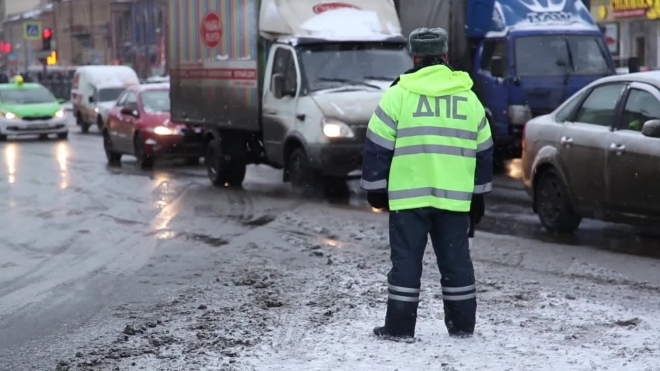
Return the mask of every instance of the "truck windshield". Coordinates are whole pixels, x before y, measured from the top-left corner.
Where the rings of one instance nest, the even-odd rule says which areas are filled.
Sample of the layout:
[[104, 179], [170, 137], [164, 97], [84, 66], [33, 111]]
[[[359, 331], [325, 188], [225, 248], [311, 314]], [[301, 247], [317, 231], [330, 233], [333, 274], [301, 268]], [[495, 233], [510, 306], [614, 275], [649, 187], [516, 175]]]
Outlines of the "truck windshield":
[[98, 101], [101, 102], [116, 101], [116, 100], [125, 90], [125, 88], [121, 87], [119, 88], [108, 88], [100, 89], [98, 95]]
[[592, 35], [546, 35], [542, 36], [522, 36], [515, 39], [515, 64], [518, 76], [564, 76], [568, 74], [577, 75], [606, 75], [612, 72], [607, 61], [607, 50], [601, 37]]
[[299, 51], [301, 56], [302, 68], [311, 91], [326, 89], [348, 84], [355, 86], [374, 86], [366, 81], [372, 80], [393, 81], [401, 74], [412, 67], [412, 59], [404, 45], [396, 44], [370, 43], [323, 43], [325, 44], [301, 45]]

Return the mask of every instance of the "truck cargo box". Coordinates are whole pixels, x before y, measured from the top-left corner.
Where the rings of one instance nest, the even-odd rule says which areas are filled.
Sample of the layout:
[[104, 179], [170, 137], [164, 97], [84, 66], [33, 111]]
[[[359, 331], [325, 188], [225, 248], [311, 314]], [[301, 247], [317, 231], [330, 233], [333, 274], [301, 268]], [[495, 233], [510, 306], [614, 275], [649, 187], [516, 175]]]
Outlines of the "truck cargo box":
[[254, 0], [171, 0], [169, 6], [169, 59], [171, 82], [171, 112], [173, 121], [196, 123], [215, 123], [247, 130], [259, 130], [260, 99], [258, 84], [258, 31], [259, 3]]

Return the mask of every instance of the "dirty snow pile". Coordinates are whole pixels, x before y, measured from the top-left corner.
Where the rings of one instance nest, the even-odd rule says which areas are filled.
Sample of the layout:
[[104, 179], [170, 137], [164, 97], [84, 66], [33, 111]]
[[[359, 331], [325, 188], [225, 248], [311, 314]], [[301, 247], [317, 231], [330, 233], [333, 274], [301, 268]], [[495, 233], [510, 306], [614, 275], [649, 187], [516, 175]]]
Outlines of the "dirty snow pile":
[[660, 315], [657, 304], [659, 288], [606, 279], [595, 269], [584, 275], [575, 274], [577, 267], [569, 267], [570, 271], [531, 270], [516, 258], [516, 249], [535, 242], [484, 234], [478, 235], [473, 246], [479, 298], [477, 334], [471, 339], [449, 339], [444, 326], [439, 275], [432, 249], [427, 249], [416, 341], [409, 343], [378, 340], [371, 335], [372, 328], [383, 323], [386, 298], [386, 274], [389, 268], [389, 250], [385, 215], [334, 209], [330, 212], [302, 205], [222, 247], [227, 264], [219, 267], [215, 280], [187, 289], [170, 300], [152, 308], [117, 307], [116, 314], [123, 321], [109, 342], [100, 341], [57, 365], [57, 371], [97, 370], [457, 370], [521, 371], [526, 370], [660, 370]]

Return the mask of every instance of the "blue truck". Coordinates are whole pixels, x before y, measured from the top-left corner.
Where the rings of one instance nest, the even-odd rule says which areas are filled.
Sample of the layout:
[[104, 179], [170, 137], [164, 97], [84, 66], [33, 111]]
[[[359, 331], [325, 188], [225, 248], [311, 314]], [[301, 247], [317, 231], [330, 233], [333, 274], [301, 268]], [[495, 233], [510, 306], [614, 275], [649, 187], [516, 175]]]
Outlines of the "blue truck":
[[525, 123], [533, 117], [549, 113], [574, 93], [596, 79], [615, 73], [615, 67], [601, 31], [590, 15], [588, 0], [395, 0], [404, 35], [419, 27], [441, 27], [449, 31], [450, 39], [449, 64], [455, 69], [469, 72], [474, 81], [474, 89], [486, 109], [496, 145], [496, 157], [498, 161], [520, 157], [522, 129]]

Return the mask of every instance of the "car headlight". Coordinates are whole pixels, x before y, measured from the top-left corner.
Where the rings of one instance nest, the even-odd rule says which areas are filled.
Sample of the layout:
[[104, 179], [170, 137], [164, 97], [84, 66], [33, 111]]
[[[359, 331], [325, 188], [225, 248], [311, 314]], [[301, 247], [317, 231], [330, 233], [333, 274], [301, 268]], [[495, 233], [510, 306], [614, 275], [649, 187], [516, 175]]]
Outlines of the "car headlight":
[[18, 117], [17, 115], [11, 112], [6, 111], [2, 110], [4, 111], [0, 111], [0, 115], [6, 119], [13, 120], [13, 119], [17, 119]]
[[94, 112], [97, 113], [99, 113], [99, 108], [94, 108]]
[[166, 127], [162, 126], [158, 126], [154, 128], [153, 127], [153, 132], [158, 135], [172, 135], [176, 134], [176, 131]]
[[352, 129], [345, 123], [339, 120], [330, 118], [324, 118], [322, 121], [324, 135], [329, 138], [353, 138], [355, 135]]
[[58, 111], [54, 114], [55, 119], [56, 118], [62, 118], [66, 115], [65, 114], [63, 110], [60, 110]]
[[530, 107], [527, 105], [508, 105], [508, 112], [511, 125], [524, 125], [528, 121], [532, 119], [532, 115]]

